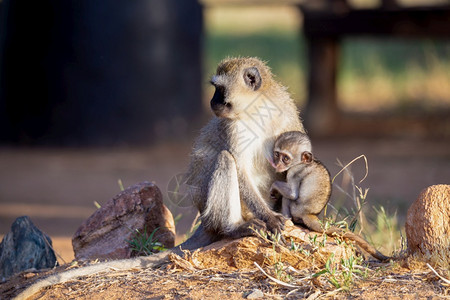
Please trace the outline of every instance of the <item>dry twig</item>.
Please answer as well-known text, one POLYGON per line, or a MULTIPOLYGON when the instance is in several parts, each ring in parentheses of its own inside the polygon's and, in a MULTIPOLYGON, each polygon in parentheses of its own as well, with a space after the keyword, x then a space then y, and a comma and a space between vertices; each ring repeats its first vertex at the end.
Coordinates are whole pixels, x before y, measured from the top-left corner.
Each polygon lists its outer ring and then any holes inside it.
POLYGON ((440 275, 441 274, 438 274, 436 270, 433 268, 428 263, 426 264, 429 269, 431 269, 432 272, 442 280, 445 282, 445 283, 450 284, 450 280, 448 280, 440 275))
POLYGON ((301 287, 293 285, 292 285, 279 280, 273 277, 268 274, 255 262, 254 261, 254 265, 267 277, 276 283, 283 286, 290 288, 295 288, 297 289, 301 287))

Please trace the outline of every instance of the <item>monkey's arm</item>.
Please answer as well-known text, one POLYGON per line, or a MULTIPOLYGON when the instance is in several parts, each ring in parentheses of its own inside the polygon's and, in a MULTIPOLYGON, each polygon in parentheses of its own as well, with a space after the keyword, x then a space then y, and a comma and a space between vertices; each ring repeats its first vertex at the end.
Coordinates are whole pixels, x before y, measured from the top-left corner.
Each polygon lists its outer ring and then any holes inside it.
POLYGON ((297 182, 291 183, 280 181, 275 181, 272 185, 270 191, 271 194, 275 191, 282 195, 283 197, 291 200, 295 200, 298 198, 299 194, 299 185, 295 183, 297 182))

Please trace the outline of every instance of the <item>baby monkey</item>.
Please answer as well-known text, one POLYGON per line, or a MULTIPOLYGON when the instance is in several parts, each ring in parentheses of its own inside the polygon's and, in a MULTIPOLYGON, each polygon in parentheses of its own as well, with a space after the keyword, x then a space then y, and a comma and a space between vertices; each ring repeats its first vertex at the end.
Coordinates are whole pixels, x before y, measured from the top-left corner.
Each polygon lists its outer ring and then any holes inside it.
POLYGON ((292 131, 281 134, 276 141, 274 147, 272 164, 278 174, 287 171, 286 178, 286 182, 276 181, 272 184, 271 191, 271 196, 282 195, 282 215, 293 219, 294 223, 303 223, 309 229, 319 232, 323 231, 319 222, 317 216, 323 209, 329 200, 331 193, 331 181, 329 172, 323 164, 313 157, 311 143, 309 138, 306 134, 296 131, 292 131))
POLYGON ((382 261, 390 259, 378 251, 360 236, 351 232, 344 232, 341 228, 334 227, 324 230, 317 216, 324 208, 330 199, 331 191, 331 183, 330 174, 326 167, 318 160, 313 157, 311 143, 309 137, 304 133, 297 131, 290 131, 282 134, 278 137, 274 145, 272 164, 278 174, 287 171, 286 178, 286 182, 280 181, 276 181, 272 184, 270 192, 272 197, 277 198, 282 195, 282 215, 293 219, 294 223, 304 224, 309 229, 318 232, 325 232, 328 236, 340 235, 344 238, 354 241, 361 248, 374 257, 382 261))

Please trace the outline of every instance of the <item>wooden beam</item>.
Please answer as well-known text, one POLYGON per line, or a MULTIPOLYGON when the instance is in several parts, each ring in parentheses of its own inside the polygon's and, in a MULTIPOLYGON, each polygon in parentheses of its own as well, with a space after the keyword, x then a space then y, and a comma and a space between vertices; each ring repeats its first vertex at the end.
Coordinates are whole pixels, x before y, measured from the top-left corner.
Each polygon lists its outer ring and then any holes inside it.
POLYGON ((301 8, 304 14, 304 32, 306 36, 319 37, 336 37, 362 35, 377 36, 410 37, 417 38, 421 37, 428 38, 450 38, 450 5, 444 6, 422 7, 394 9, 390 10, 378 9, 350 10, 339 13, 335 13, 331 11, 317 10, 311 10, 305 7, 301 8))
POLYGON ((220 7, 225 6, 242 6, 240 7, 247 6, 272 6, 295 5, 299 5, 304 4, 307 0, 199 0, 199 3, 203 6, 216 6, 220 7))

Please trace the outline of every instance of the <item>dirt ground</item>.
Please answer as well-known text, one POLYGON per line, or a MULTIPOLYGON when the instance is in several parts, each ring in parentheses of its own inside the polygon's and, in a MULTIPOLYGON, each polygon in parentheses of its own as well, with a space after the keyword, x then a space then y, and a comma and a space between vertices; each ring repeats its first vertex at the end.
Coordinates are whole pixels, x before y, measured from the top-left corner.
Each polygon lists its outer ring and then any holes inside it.
MULTIPOLYGON (((130 269, 124 270, 109 268, 103 272, 79 277, 37 291, 29 299, 219 299, 251 299, 258 292, 261 299, 428 299, 444 299, 450 297, 450 285, 446 283, 422 263, 412 258, 406 258, 391 262, 384 263, 372 261, 359 266, 360 273, 353 272, 351 284, 347 286, 338 274, 342 274, 342 269, 334 273, 342 286, 336 287, 330 283, 330 276, 312 276, 323 268, 331 249, 337 253, 343 248, 327 240, 327 245, 334 245, 332 249, 321 248, 312 253, 308 260, 301 253, 267 243, 257 237, 252 237, 224 243, 211 249, 187 254, 183 258, 175 256, 158 268, 130 269)), ((16 295, 27 285, 49 275, 75 269, 80 265, 66 265, 55 270, 40 273, 26 272, 16 276, 0 286, 0 292, 6 299, 16 295)), ((351 254, 346 248, 340 254, 343 260, 351 254)), ((441 274, 446 271, 438 269, 441 274)))
MULTIPOLYGON (((72 262, 71 237, 81 223, 97 209, 93 202, 104 203, 120 191, 118 180, 121 179, 125 187, 146 180, 156 182, 165 196, 165 201, 175 216, 181 213, 182 217, 176 227, 180 236, 187 231, 195 213, 193 208, 175 206, 167 196, 167 187, 169 180, 186 169, 191 143, 169 143, 146 148, 84 149, 20 148, 0 147, 0 234, 6 234, 15 218, 24 215, 29 215, 36 226, 51 236, 61 264, 72 262)), ((324 162, 333 176, 340 170, 336 163, 337 159, 345 163, 362 154, 367 157, 369 165, 369 176, 360 186, 369 188, 369 206, 383 204, 391 212, 397 211, 399 222, 403 226, 407 209, 424 187, 436 184, 450 184, 450 140, 430 140, 410 138, 391 138, 387 139, 367 139, 313 140, 314 151, 318 158, 324 162)), ((108 290, 108 298, 149 298, 153 299, 176 298, 189 299, 227 297, 231 299, 240 299, 253 289, 257 288, 273 298, 283 297, 293 290, 275 285, 255 270, 230 273, 217 273, 213 270, 200 270, 195 272, 177 271, 146 270, 114 275, 114 283, 101 284, 102 274, 94 280, 98 285, 82 278, 63 286, 58 287, 45 297, 56 297, 68 294, 67 299, 84 299, 104 298, 104 291, 108 290), (79 293, 79 287, 88 284, 89 292, 79 293), (202 285, 202 289, 194 288, 202 285)), ((365 283, 350 293, 340 294, 339 298, 348 298, 369 296, 393 299, 424 297, 449 296, 448 291, 436 285, 436 278, 429 280, 429 269, 419 273, 397 273, 365 283), (391 295, 386 291, 394 286, 401 291, 391 295), (418 286, 418 282, 428 282, 418 286)), ((313 296, 316 291, 313 284, 309 289, 301 289, 290 294, 295 298, 313 296)), ((356 180, 364 176, 364 164, 360 161, 351 166, 356 180)), ((334 189, 331 203, 339 200, 339 193, 334 189)), ((321 292, 320 297, 327 296, 321 292)), ((338 179, 338 184, 344 184, 338 179)))
POLYGON ((441 284, 438 279, 425 269, 412 271, 400 268, 390 274, 384 274, 359 283, 350 291, 344 292, 329 288, 322 292, 319 288, 324 283, 311 281, 297 288, 291 288, 276 284, 257 270, 248 269, 231 272, 218 272, 214 270, 207 270, 187 271, 166 266, 160 269, 133 270, 125 272, 110 272, 87 277, 83 277, 65 284, 60 284, 40 292, 30 299, 91 299, 95 300, 112 299, 244 299, 255 290, 260 290, 264 295, 262 299, 390 299, 445 299, 450 297, 449 288, 441 284))

